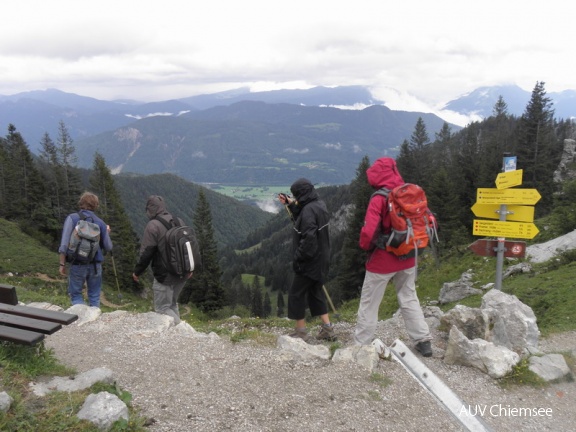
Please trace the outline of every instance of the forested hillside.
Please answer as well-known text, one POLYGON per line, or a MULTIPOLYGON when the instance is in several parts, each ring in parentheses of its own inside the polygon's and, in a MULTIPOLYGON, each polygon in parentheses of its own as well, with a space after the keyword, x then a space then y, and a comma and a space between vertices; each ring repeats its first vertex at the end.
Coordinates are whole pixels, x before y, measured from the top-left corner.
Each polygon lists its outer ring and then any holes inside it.
MULTIPOLYGON (((17 222, 22 229, 54 251, 57 245, 62 222, 67 213, 76 210, 76 201, 81 191, 87 188, 101 196, 100 213, 111 226, 117 265, 121 274, 129 276, 136 256, 137 240, 145 223, 144 208, 147 195, 158 194, 165 196, 171 210, 207 231, 203 233, 206 249, 214 250, 210 257, 211 279, 197 278, 211 284, 220 298, 196 304, 209 312, 223 305, 234 307, 240 302, 249 309, 255 290, 248 291, 242 275, 257 275, 262 279, 252 285, 277 293, 286 291, 291 279, 290 222, 287 214, 270 215, 172 175, 145 176, 113 175, 102 156, 96 152, 91 171, 79 170, 74 163, 75 148, 62 122, 56 143, 45 135, 40 158, 34 158, 14 125, 10 125, 8 134, 0 140, 0 217, 17 222), (201 191, 206 200, 200 200, 201 191)), ((436 213, 440 226, 439 257, 463 250, 472 240, 472 205, 476 202, 477 188, 493 188, 505 153, 518 156, 518 167, 524 171, 522 188, 536 188, 542 196, 536 207, 540 233, 533 241, 560 235, 576 228, 576 187, 573 181, 554 181, 566 140, 576 138, 573 120, 556 120, 542 83, 537 83, 523 116, 518 117, 508 114, 505 100, 499 99, 490 118, 454 132, 447 124, 430 138, 425 120, 418 120, 410 139, 397 144, 400 150, 396 161, 405 181, 421 184, 427 192, 430 207, 436 213)), ((330 279, 327 283, 335 301, 339 302, 358 297, 364 273, 364 253, 358 249, 358 237, 371 191, 364 172, 375 159, 365 155, 356 167, 356 176, 350 185, 320 187, 319 192, 332 213, 331 228, 332 246, 330 279)), ((186 301, 196 302, 203 286, 195 286, 186 301)), ((123 288, 130 289, 130 280, 122 280, 123 288)))
POLYGON ((401 141, 407 137, 420 117, 434 133, 440 130, 444 122, 433 114, 393 111, 383 106, 373 106, 360 110, 343 110, 325 107, 310 107, 287 104, 266 104, 262 102, 241 102, 230 106, 221 106, 202 111, 185 113, 177 117, 158 116, 141 119, 129 125, 78 141, 78 160, 80 166, 89 166, 96 151, 103 155, 113 172, 134 172, 143 174, 172 173, 194 183, 219 183, 231 185, 285 185, 300 177, 308 177, 325 184, 347 184, 353 177, 354 169, 363 155, 397 155, 401 141))
POLYGON ((151 195, 161 195, 166 201, 169 211, 183 218, 187 223, 191 224, 197 205, 199 191, 203 189, 211 208, 216 240, 220 249, 224 249, 229 245, 237 243, 239 239, 243 239, 251 232, 259 228, 272 218, 272 214, 265 212, 254 206, 250 206, 201 186, 187 181, 177 176, 169 174, 147 175, 120 175, 114 176, 114 180, 122 199, 126 211, 130 216, 133 228, 140 236, 148 220, 144 211, 147 197, 151 195))
MULTIPOLYGON (((475 123, 455 133, 447 125, 431 139, 423 121, 418 122, 410 139, 402 143, 397 163, 405 181, 419 184, 426 190, 430 208, 436 213, 440 227, 439 253, 441 257, 454 251, 462 250, 473 241, 472 230, 473 214, 470 207, 476 202, 477 188, 494 188, 497 175, 501 172, 504 153, 518 156, 518 167, 524 171, 522 188, 536 188, 542 196, 536 207, 536 215, 548 224, 540 229, 541 233, 533 241, 563 234, 576 228, 576 219, 572 214, 576 200, 573 182, 556 183, 553 175, 557 169, 563 152, 565 139, 574 139, 576 135, 573 121, 556 120, 542 83, 537 84, 524 114, 518 117, 508 114, 505 101, 500 99, 494 108, 493 115, 484 121, 475 123)), ((373 160, 366 157, 358 166, 356 178, 343 196, 349 196, 350 200, 343 203, 351 206, 343 236, 337 237, 333 254, 331 279, 328 283, 336 302, 358 297, 364 274, 364 255, 358 246, 359 231, 363 223, 364 212, 373 189, 367 183, 365 171, 373 160)), ((269 228, 262 228, 260 236, 253 234, 244 246, 263 245, 236 259, 243 271, 265 275, 273 289, 281 289, 289 284, 284 275, 289 274, 289 266, 283 263, 288 258, 284 251, 288 246, 288 234, 284 237, 269 228)), ((282 224, 275 218, 270 224, 282 224)), ((323 193, 328 202, 329 194, 323 193)))

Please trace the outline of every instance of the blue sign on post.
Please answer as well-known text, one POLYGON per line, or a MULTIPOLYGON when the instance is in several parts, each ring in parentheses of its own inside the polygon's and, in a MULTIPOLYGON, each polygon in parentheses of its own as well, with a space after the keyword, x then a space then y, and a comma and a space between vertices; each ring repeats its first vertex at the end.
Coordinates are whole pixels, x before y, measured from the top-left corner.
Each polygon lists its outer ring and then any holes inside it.
POLYGON ((506 172, 512 171, 516 170, 517 162, 517 158, 516 156, 513 156, 509 157, 504 157, 504 167, 503 171, 506 172))

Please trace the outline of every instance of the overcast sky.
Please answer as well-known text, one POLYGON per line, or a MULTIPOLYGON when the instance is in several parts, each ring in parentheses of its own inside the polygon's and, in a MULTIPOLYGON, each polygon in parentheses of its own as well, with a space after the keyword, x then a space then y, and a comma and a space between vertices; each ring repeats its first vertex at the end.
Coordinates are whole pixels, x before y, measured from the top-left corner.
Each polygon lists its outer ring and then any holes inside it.
POLYGON ((481 86, 516 84, 530 92, 538 81, 544 81, 547 93, 576 88, 574 69, 574 15, 568 2, 557 0, 538 2, 531 0, 402 0, 398 1, 328 0, 219 0, 201 1, 179 0, 102 0, 89 2, 77 0, 4 0, 2 4, 2 22, 0 26, 0 94, 9 95, 25 91, 52 88, 106 100, 125 98, 143 101, 159 101, 249 86, 255 91, 283 88, 305 88, 316 86, 366 85, 371 88, 375 97, 385 100, 390 108, 425 111, 423 103, 435 108, 481 86))

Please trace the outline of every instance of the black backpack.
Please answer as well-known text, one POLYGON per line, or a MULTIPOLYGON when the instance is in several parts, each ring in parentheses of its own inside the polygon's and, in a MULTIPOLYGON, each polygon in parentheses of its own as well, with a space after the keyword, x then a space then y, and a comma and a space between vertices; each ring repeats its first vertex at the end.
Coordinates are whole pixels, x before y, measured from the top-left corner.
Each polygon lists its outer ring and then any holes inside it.
POLYGON ((165 246, 164 250, 160 250, 161 257, 165 267, 170 274, 182 277, 186 276, 201 266, 200 250, 193 228, 181 224, 178 218, 173 216, 169 223, 158 215, 155 219, 159 221, 166 227, 165 240, 165 246))
POLYGON ((67 261, 73 263, 79 263, 83 264, 92 263, 99 248, 100 234, 101 236, 100 226, 94 222, 92 218, 85 216, 82 212, 78 212, 79 219, 71 234, 68 244, 67 254, 67 261), (92 219, 91 223, 87 218, 92 219))

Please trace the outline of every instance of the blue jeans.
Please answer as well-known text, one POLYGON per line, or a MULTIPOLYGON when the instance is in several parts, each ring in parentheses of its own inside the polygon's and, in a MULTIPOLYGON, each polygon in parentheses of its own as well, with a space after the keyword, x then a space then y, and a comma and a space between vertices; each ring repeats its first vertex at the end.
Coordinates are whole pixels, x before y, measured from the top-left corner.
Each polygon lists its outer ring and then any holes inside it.
POLYGON ((100 297, 102 282, 102 267, 101 263, 91 263, 93 264, 77 265, 71 265, 69 271, 69 278, 68 293, 70 297, 72 305, 79 304, 85 304, 82 293, 84 283, 86 282, 89 306, 99 307, 100 303, 100 297))

